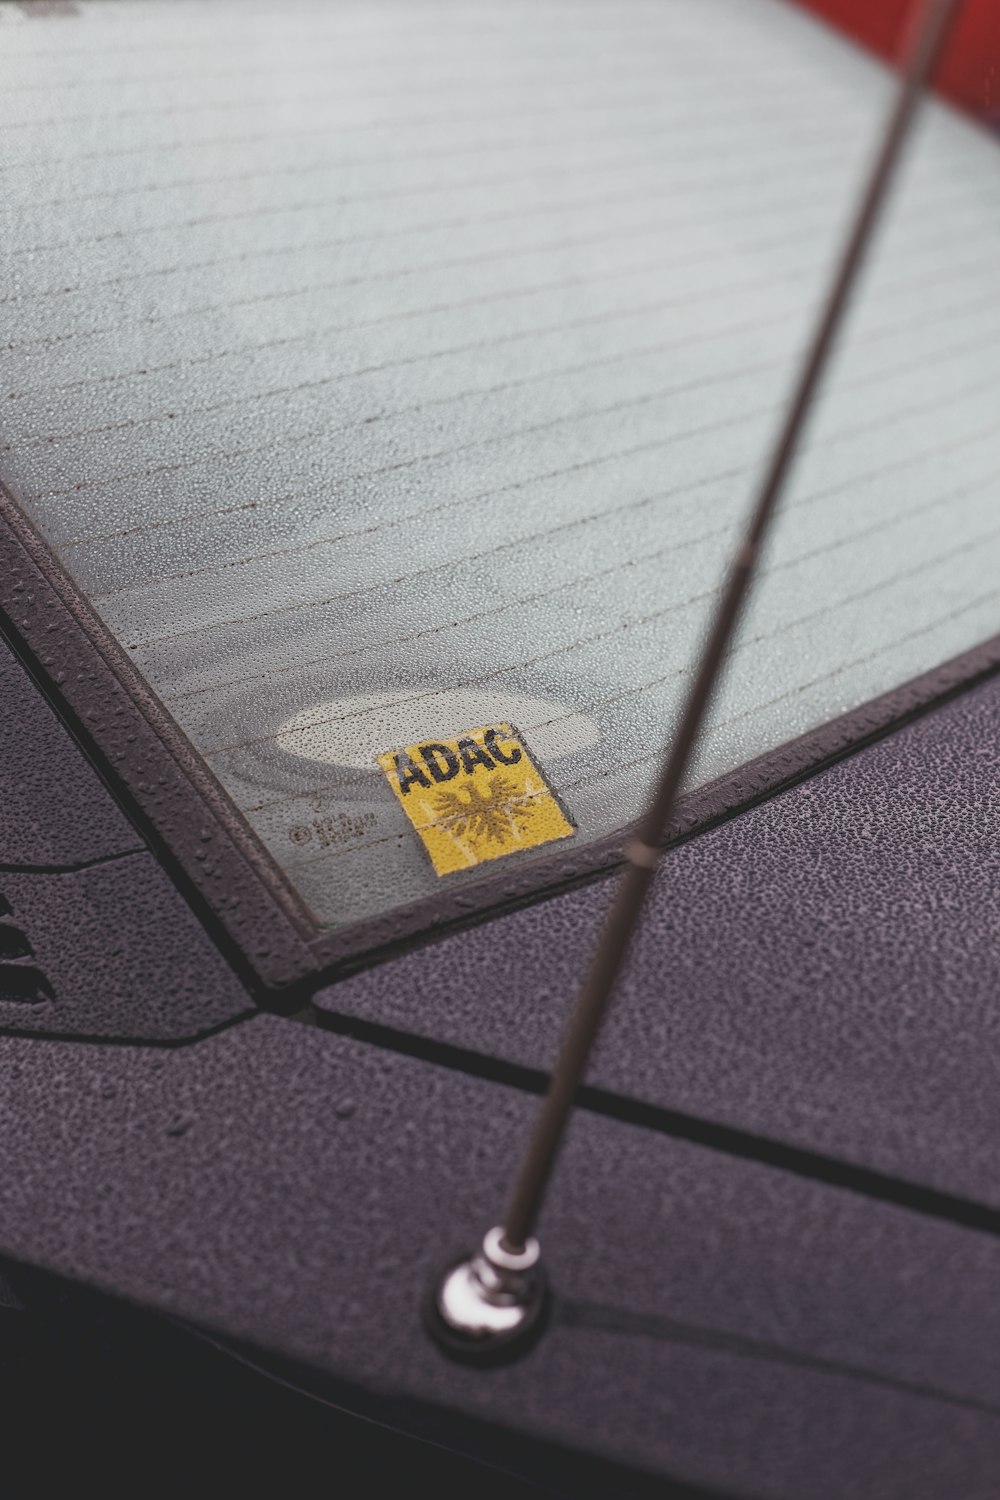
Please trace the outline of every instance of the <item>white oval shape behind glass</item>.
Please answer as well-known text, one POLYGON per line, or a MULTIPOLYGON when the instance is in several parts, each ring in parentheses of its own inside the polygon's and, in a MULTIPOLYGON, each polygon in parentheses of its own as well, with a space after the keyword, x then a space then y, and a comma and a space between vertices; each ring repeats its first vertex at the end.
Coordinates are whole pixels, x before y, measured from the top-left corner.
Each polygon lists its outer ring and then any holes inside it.
POLYGON ((360 769, 373 769, 375 757, 385 750, 426 740, 455 738, 476 727, 503 722, 513 723, 525 736, 534 755, 544 762, 589 748, 599 741, 599 731, 591 719, 554 699, 457 687, 419 694, 403 691, 347 696, 318 703, 286 720, 274 738, 281 750, 306 760, 360 769))

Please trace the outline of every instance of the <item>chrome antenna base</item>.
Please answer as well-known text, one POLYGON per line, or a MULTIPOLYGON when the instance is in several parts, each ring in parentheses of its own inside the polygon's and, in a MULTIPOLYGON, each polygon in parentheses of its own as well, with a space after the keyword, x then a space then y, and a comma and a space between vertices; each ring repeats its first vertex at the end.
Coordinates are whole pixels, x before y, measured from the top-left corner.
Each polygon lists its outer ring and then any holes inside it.
POLYGON ((546 1277, 540 1264, 540 1248, 537 1239, 529 1238, 521 1249, 513 1250, 505 1244, 503 1227, 495 1227, 487 1233, 477 1254, 450 1265, 433 1289, 426 1308, 429 1330, 443 1351, 458 1359, 484 1363, 513 1359, 527 1349, 541 1331, 548 1302, 546 1277))

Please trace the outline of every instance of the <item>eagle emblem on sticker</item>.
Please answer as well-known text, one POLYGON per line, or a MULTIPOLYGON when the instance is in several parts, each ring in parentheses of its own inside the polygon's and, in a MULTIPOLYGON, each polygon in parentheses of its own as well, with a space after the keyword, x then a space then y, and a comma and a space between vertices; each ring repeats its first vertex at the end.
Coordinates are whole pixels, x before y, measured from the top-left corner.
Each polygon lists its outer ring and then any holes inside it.
POLYGON ((423 844, 438 875, 454 873, 494 859, 572 836, 575 830, 531 756, 521 735, 508 723, 472 729, 456 739, 418 743, 379 754, 378 762, 423 844))

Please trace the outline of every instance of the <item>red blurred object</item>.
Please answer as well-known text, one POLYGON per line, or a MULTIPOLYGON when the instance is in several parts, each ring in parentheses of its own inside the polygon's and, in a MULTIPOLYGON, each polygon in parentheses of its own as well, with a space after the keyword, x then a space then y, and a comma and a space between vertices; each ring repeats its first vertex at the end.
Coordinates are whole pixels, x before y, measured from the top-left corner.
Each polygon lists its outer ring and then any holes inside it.
MULTIPOLYGON (((967 0, 938 74, 937 86, 942 93, 977 115, 1000 119, 1000 0, 967 0)), ((880 55, 891 59, 898 56, 915 0, 799 0, 800 4, 829 21, 880 55)))

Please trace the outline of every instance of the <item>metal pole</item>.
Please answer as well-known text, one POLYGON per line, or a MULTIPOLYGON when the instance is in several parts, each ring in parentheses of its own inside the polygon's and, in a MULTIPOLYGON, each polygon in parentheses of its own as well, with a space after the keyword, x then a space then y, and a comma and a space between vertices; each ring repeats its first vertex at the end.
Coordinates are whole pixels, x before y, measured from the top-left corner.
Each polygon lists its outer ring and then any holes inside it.
MULTIPOLYGON (((661 853, 669 822, 759 563, 759 557, 866 252, 925 87, 940 56, 963 0, 925 0, 898 86, 898 90, 833 275, 831 286, 799 371, 742 540, 730 567, 655 793, 627 854, 628 862, 565 1037, 537 1123, 513 1189, 502 1230, 490 1232, 479 1258, 479 1272, 497 1273, 509 1299, 529 1299, 539 1250, 532 1236, 573 1104, 625 958, 661 853), (497 1265, 498 1254, 512 1264, 497 1265)), ((439 1297, 439 1312, 457 1333, 462 1331, 439 1297)), ((481 1329, 476 1338, 490 1340, 481 1329)))

